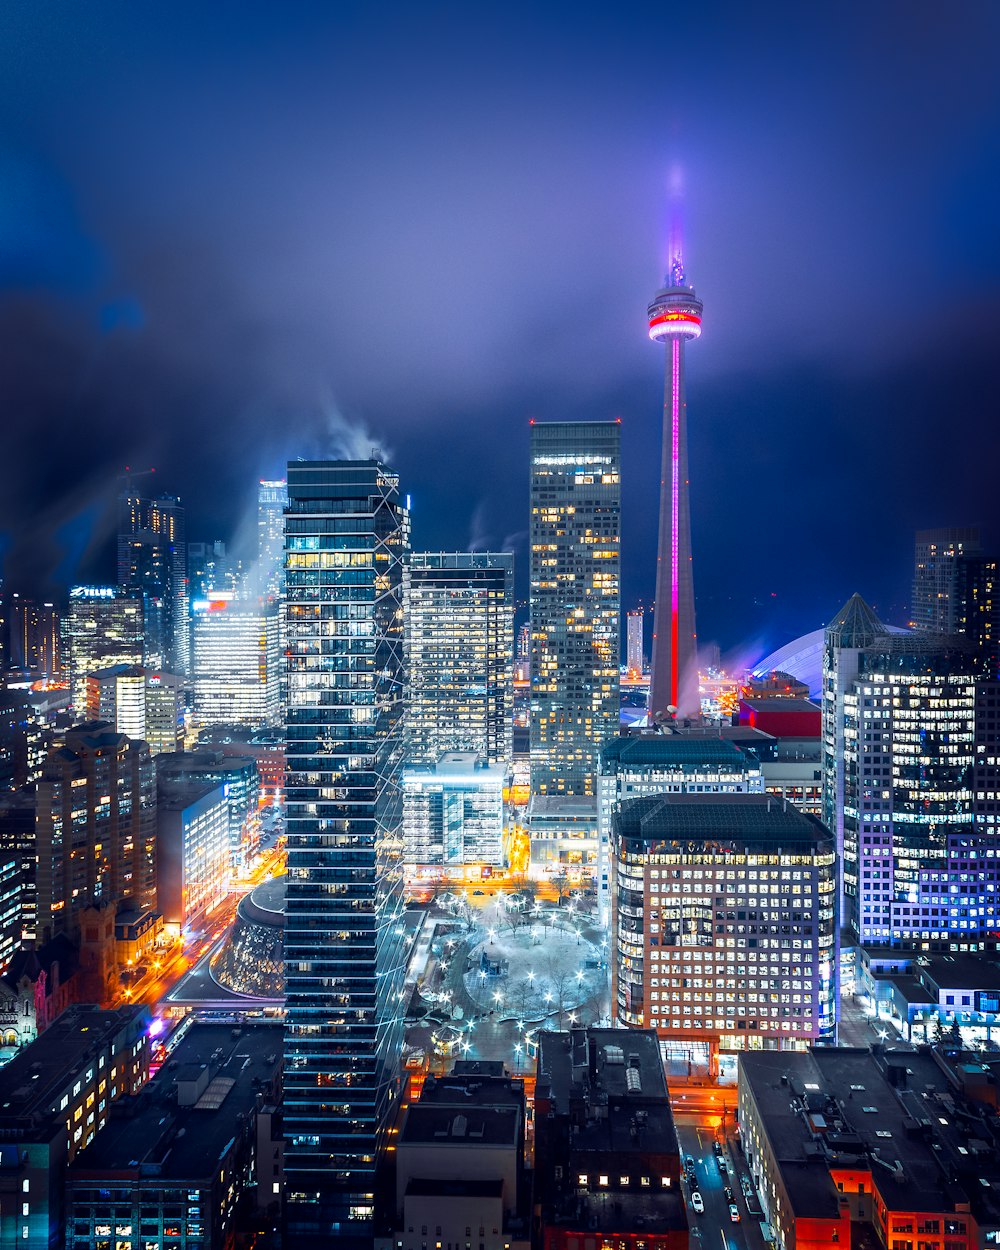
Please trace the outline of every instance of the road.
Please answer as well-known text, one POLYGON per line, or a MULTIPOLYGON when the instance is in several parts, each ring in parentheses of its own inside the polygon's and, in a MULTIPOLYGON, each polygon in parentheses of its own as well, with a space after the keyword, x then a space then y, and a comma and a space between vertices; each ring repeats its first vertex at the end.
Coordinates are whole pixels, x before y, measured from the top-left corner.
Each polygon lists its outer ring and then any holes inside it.
POLYGON ((690 1205, 690 1188, 686 1181, 681 1184, 687 1200, 692 1250, 765 1250, 765 1243, 760 1227, 760 1218, 749 1215, 740 1182, 741 1168, 739 1151, 725 1138, 724 1155, 728 1170, 723 1177, 712 1148, 718 1133, 709 1125, 709 1117, 675 1112, 675 1122, 682 1161, 690 1154, 695 1160, 695 1178, 705 1206, 704 1215, 698 1215, 690 1205), (738 1224, 731 1221, 725 1189, 727 1185, 731 1187, 740 1217, 738 1224))

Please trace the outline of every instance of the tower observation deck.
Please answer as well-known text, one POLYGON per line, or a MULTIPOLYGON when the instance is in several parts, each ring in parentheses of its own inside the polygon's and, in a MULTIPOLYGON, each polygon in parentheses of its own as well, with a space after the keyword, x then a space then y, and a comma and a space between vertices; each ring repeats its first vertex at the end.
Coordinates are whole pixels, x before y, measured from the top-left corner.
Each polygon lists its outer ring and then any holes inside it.
POLYGON ((686 281, 680 256, 674 257, 665 287, 658 291, 648 308, 649 339, 666 347, 658 550, 652 658, 648 710, 651 719, 668 719, 672 714, 698 715, 699 707, 689 494, 684 367, 684 343, 700 337, 703 305, 686 281))

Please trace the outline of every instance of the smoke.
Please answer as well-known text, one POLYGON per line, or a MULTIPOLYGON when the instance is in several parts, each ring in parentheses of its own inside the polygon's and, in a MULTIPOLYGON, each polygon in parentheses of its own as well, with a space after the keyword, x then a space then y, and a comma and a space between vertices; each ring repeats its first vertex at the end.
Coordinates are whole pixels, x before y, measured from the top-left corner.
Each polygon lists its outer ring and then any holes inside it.
POLYGON ((373 434, 365 422, 359 418, 347 418, 328 392, 321 397, 320 409, 323 426, 322 435, 325 449, 320 453, 323 458, 351 460, 362 460, 376 457, 388 464, 392 463, 394 452, 384 439, 373 434))
POLYGON ((473 510, 470 520, 470 535, 466 550, 470 552, 490 550, 490 535, 486 527, 486 501, 479 501, 473 510))

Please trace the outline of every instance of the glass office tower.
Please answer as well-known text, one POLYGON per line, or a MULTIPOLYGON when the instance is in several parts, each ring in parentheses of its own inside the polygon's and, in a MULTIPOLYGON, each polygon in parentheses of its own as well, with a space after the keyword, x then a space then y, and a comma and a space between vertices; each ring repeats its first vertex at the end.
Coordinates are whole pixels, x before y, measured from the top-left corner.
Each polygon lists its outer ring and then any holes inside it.
POLYGON ((531 639, 531 788, 534 795, 595 795, 601 743, 620 732, 620 424, 616 422, 560 422, 531 425, 530 611, 531 639))
POLYGON ((398 1094, 403 1025, 402 985, 405 968, 402 899, 401 791, 403 679, 402 562, 409 543, 409 514, 400 501, 397 475, 375 460, 292 462, 288 467, 285 561, 288 603, 287 822, 288 866, 285 954, 286 1006, 284 1088, 286 1221, 290 1244, 372 1245, 376 1164, 398 1094))
POLYGON ((445 751, 471 751, 479 753, 487 763, 509 765, 512 756, 513 636, 513 554, 477 552, 473 553, 412 553, 404 574, 406 613, 406 653, 409 684, 407 711, 408 762, 433 766, 445 751))

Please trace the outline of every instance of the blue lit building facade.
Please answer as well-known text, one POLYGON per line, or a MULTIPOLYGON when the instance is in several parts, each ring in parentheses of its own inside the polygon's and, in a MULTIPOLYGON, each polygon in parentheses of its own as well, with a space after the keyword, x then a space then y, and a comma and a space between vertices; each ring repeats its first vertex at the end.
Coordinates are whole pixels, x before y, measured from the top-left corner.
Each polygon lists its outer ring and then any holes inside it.
POLYGON ((378 460, 290 462, 285 530, 285 564, 288 608, 287 819, 288 866, 285 941, 286 1023, 284 1055, 286 1222, 290 1245, 372 1245, 376 1166, 398 1094, 403 1028, 403 981, 401 792, 403 681, 402 565, 409 543, 409 517, 399 497, 398 476, 378 460))

